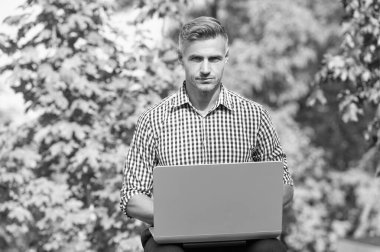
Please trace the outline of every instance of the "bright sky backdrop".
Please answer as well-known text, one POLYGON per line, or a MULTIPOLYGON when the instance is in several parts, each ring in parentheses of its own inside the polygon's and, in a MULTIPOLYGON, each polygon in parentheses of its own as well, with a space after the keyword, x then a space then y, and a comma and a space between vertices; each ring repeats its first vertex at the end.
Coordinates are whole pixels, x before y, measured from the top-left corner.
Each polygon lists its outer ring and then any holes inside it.
POLYGON ((0 21, 2 22, 5 17, 13 12, 15 8, 24 2, 24 0, 1 0, 0 7, 0 21))
MULTIPOLYGON (((10 87, 5 85, 5 80, 6 76, 2 75, 4 76, 0 76, 0 115, 4 115, 3 112, 6 112, 6 115, 13 117, 11 118, 0 118, 0 119, 11 119, 14 123, 19 123, 27 119, 24 113, 24 103, 21 95, 16 95, 10 87)), ((0 0, 0 24, 8 16, 12 14, 18 6, 22 4, 26 0, 0 0)), ((0 33, 3 28, 1 24, 0 25, 0 33)))

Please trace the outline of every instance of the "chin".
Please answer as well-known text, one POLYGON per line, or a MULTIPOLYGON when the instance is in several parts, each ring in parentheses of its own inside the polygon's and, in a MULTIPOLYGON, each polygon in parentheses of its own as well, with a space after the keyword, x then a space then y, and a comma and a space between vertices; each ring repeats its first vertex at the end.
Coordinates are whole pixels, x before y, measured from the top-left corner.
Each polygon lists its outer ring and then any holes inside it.
POLYGON ((207 86, 198 87, 198 90, 204 93, 208 93, 213 91, 216 90, 217 87, 213 85, 214 86, 209 86, 205 87, 207 86))
POLYGON ((197 83, 197 88, 202 91, 206 91, 207 92, 212 91, 216 89, 220 86, 218 83, 199 83, 198 85, 197 83))

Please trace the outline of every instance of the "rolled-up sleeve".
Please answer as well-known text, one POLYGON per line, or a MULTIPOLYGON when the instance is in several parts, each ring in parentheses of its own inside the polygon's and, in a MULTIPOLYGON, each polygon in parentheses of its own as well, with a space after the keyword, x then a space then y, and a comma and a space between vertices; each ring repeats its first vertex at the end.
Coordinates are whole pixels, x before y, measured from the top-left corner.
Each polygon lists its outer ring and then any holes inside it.
POLYGON ((156 146, 155 136, 149 118, 149 114, 143 114, 139 119, 137 125, 127 156, 123 173, 123 179, 120 204, 121 210, 129 217, 127 214, 127 208, 128 202, 135 194, 144 194, 152 198, 153 188, 153 168, 155 164, 156 156, 155 152, 156 146))
POLYGON ((283 174, 283 180, 284 184, 293 185, 293 180, 289 171, 287 164, 286 156, 283 152, 278 136, 275 130, 269 115, 265 109, 261 109, 260 123, 259 130, 258 130, 256 146, 253 157, 254 161, 280 161, 284 163, 283 169, 284 173, 283 174))

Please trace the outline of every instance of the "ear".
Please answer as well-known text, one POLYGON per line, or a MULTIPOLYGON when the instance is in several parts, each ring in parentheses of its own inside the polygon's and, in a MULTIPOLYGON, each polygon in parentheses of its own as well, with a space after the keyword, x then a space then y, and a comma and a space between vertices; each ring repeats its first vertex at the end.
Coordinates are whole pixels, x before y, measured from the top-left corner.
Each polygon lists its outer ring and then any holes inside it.
POLYGON ((229 47, 228 47, 225 54, 225 62, 226 64, 229 58, 229 47))
POLYGON ((177 50, 178 60, 181 65, 183 64, 183 55, 181 51, 179 50, 177 50))

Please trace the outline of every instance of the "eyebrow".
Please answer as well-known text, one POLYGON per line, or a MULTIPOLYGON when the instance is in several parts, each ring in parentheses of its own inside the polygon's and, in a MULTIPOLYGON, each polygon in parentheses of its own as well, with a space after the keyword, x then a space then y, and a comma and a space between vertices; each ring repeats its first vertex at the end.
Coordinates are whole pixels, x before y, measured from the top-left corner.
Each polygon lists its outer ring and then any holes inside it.
POLYGON ((225 56, 219 54, 215 55, 203 56, 196 54, 192 54, 187 57, 189 58, 203 58, 201 59, 206 58, 217 58, 221 59, 225 56))

